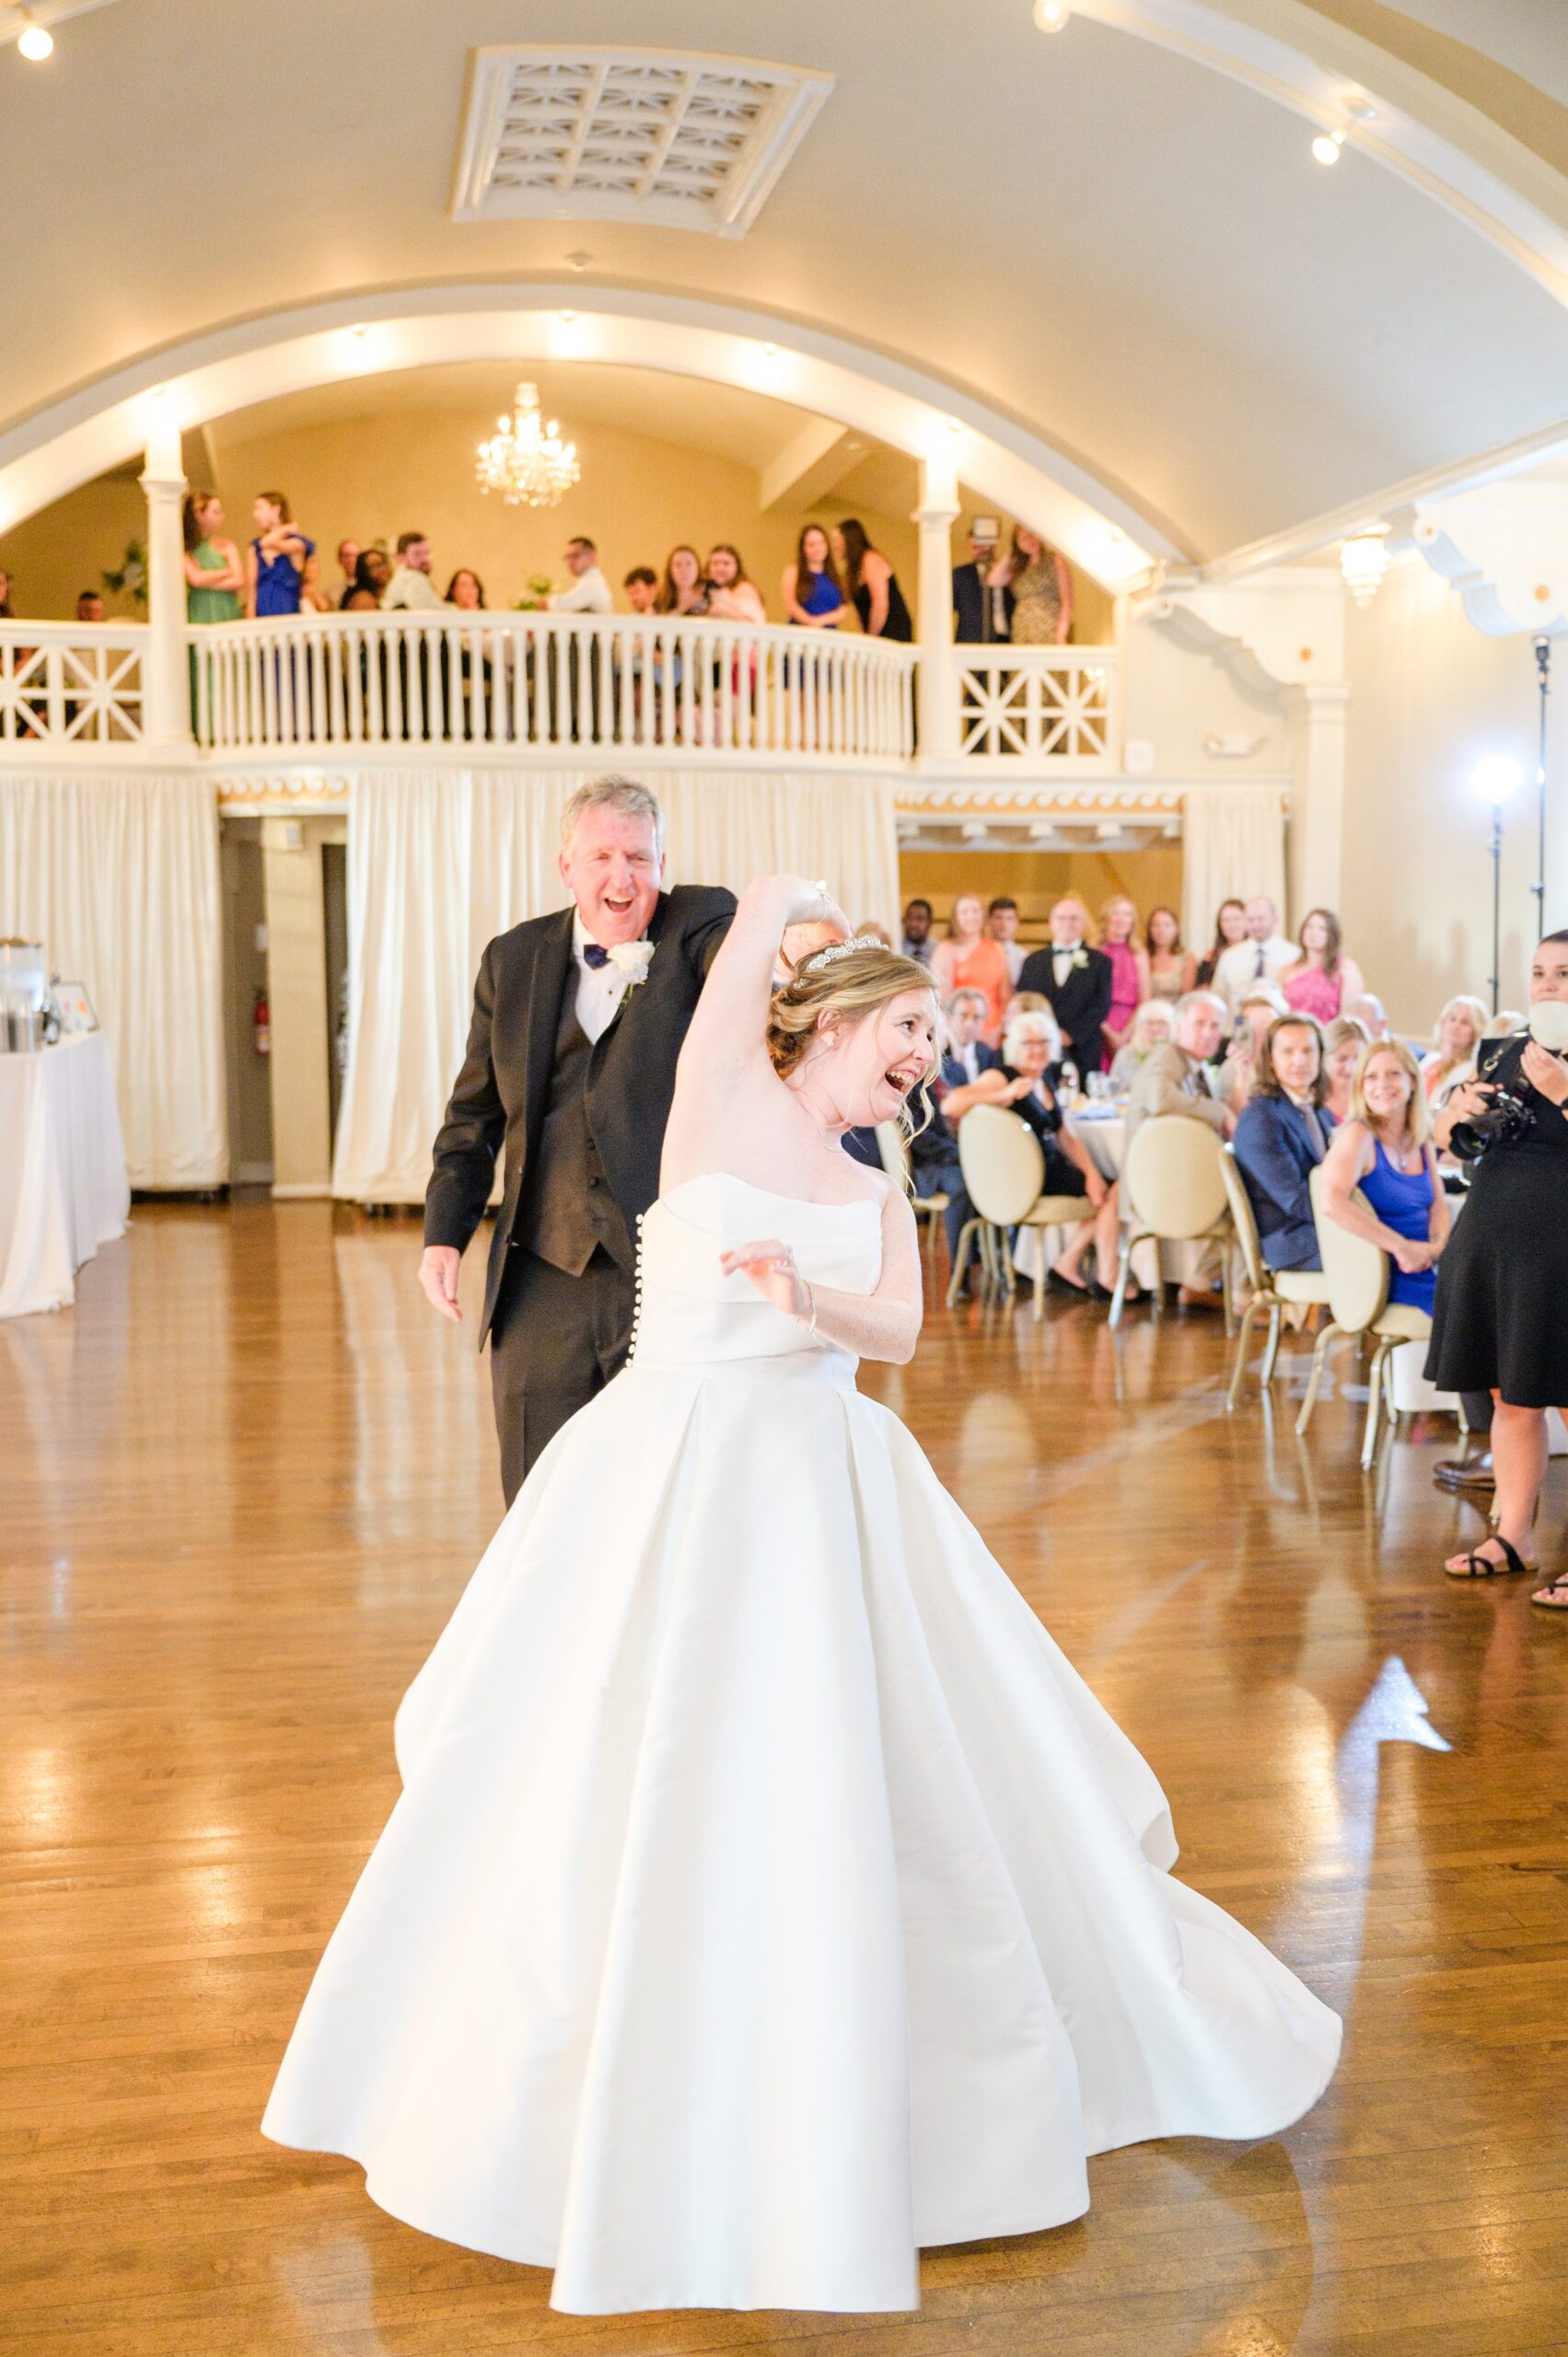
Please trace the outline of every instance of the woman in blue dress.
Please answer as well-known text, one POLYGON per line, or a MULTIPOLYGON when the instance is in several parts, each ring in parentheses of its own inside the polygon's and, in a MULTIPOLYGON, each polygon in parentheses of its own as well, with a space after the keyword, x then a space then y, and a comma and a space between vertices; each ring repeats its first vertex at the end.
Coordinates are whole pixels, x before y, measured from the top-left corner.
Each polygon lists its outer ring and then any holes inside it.
POLYGON ((1388 1301, 1433 1312, 1437 1263, 1449 1233, 1450 1218, 1429 1134, 1428 1109, 1414 1057, 1401 1042, 1387 1038, 1370 1044, 1362 1055, 1352 1083, 1349 1117, 1336 1131, 1324 1161, 1323 1211, 1340 1225, 1382 1248, 1392 1260, 1388 1301))
POLYGON ((277 491, 260 493, 253 505, 253 519, 259 530, 248 548, 246 563, 247 615, 252 618, 298 614, 315 555, 315 544, 294 525, 287 497, 277 491))
POLYGON ((845 599, 827 533, 819 525, 807 524, 800 533, 796 562, 784 569, 782 584, 783 598, 789 623, 814 629, 837 628, 844 617, 845 599))

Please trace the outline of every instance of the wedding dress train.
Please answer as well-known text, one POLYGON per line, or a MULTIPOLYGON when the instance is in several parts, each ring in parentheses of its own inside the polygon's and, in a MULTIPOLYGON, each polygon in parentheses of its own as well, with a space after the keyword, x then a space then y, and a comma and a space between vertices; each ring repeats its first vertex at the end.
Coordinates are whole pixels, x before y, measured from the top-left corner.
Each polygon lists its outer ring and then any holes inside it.
POLYGON ((1177 1846, 1156 1780, 1056 1648, 894 1416, 855 1391, 854 1363, 718 1270, 723 1245, 776 1234, 814 1283, 869 1293, 880 1268, 877 1209, 788 1199, 718 1173, 679 1186, 646 1214, 633 1361, 550 1446, 499 1530, 396 1719, 402 1794, 317 1971, 262 2123, 278 2142, 353 2155, 382 2208, 435 2236, 555 2270, 552 2305, 577 2314, 704 2306, 889 2312, 916 2305, 918 2247, 1050 2228, 1087 2208, 1086 2156, 1152 2137, 1272 2135, 1313 2104, 1336 2065, 1340 2021, 1248 1932, 1169 1874, 1177 1846))

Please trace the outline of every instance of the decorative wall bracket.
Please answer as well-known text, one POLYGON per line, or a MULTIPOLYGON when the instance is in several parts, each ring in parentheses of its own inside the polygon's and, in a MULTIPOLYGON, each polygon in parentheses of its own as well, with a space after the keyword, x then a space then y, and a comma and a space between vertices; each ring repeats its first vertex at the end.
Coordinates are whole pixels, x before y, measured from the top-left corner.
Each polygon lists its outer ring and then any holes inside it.
POLYGON ((1242 689, 1279 701, 1282 691, 1339 680, 1344 677, 1344 590, 1337 567, 1276 567, 1236 582, 1184 584, 1168 576, 1158 589, 1136 603, 1133 610, 1185 647, 1223 663, 1242 689))
POLYGON ((1420 504, 1395 520, 1395 531, 1406 534, 1432 568, 1460 594, 1469 621, 1486 634, 1496 636, 1561 633, 1568 629, 1568 478, 1537 475, 1485 485, 1429 505, 1420 504))

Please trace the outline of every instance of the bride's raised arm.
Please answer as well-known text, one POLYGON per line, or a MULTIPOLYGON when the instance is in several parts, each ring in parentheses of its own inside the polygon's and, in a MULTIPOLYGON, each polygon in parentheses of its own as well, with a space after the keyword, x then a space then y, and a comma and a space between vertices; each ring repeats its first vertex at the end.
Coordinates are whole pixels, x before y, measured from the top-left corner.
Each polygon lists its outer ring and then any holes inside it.
POLYGON ((782 946, 792 927, 819 927, 822 939, 848 937, 850 927, 823 884, 787 874, 756 877, 740 896, 736 915, 711 968, 681 1049, 667 1135, 667 1153, 731 1104, 735 1089, 750 1076, 772 1075, 766 1044, 768 1010, 782 946))

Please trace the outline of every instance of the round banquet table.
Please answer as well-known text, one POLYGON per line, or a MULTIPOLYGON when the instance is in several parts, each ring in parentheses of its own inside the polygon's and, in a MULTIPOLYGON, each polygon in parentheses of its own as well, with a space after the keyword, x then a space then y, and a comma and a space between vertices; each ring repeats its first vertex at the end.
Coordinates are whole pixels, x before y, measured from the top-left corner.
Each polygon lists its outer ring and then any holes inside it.
POLYGON ((0 1317, 18 1316, 70 1305, 75 1299, 75 1271, 106 1243, 124 1233, 131 1200, 109 1047, 101 1032, 71 1037, 33 1054, 0 1054, 0 1317))

